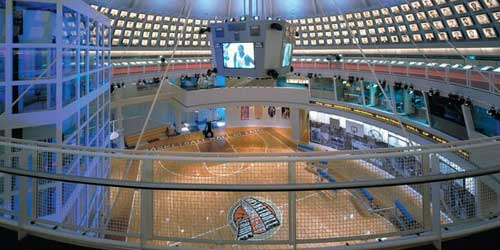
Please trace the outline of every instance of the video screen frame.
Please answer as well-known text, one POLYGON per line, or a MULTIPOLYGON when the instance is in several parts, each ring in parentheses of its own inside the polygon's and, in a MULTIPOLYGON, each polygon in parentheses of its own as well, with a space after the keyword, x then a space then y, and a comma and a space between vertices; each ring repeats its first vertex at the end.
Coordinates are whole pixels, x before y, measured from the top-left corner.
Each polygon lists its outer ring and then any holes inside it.
POLYGON ((226 69, 256 69, 255 60, 255 43, 251 42, 245 42, 241 43, 237 42, 229 42, 227 43, 222 43, 222 49, 223 67, 226 69), (242 65, 242 63, 249 66, 236 66, 238 65, 242 65), (227 51, 227 57, 225 56, 227 51), (243 56, 240 55, 243 53, 243 56))

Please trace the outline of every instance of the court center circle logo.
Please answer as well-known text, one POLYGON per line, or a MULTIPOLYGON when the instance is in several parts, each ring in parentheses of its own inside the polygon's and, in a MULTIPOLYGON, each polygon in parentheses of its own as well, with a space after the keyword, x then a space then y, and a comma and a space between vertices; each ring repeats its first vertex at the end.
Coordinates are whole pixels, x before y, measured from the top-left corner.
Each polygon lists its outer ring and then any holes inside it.
POLYGON ((270 201, 262 198, 250 197, 245 197, 237 202, 231 207, 228 220, 235 235, 237 240, 264 240, 271 237, 280 227, 282 219, 281 211, 270 201))

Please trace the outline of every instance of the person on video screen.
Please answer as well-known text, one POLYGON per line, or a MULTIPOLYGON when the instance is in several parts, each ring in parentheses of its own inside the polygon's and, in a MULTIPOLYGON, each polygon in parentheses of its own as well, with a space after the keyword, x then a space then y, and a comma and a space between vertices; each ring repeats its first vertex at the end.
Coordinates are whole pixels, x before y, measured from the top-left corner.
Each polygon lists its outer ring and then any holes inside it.
POLYGON ((235 68, 252 68, 254 64, 254 61, 252 57, 246 54, 244 50, 244 46, 240 44, 238 47, 238 51, 234 53, 233 60, 235 68))
POLYGON ((292 47, 291 44, 286 44, 284 47, 284 54, 282 64, 283 67, 289 66, 290 62, 291 57, 290 59, 292 53, 291 52, 292 47))

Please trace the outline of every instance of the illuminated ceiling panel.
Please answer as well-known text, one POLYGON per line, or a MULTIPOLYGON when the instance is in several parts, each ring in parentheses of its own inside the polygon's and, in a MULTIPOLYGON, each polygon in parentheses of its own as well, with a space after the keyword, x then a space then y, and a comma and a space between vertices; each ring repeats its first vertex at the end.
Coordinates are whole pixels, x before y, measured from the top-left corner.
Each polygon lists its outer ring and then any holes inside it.
MULTIPOLYGON (((121 0, 117 1, 97 0, 84 0, 89 3, 112 8, 125 9, 136 12, 150 13, 165 16, 186 16, 188 11, 184 8, 185 2, 192 2, 191 16, 196 18, 211 19, 217 17, 222 19, 226 17, 241 16, 244 14, 244 0, 121 0)), ((391 5, 406 2, 403 0, 378 0, 374 1, 364 0, 352 0, 350 1, 342 0, 253 0, 253 11, 259 10, 260 16, 267 16, 280 17, 289 19, 316 16, 320 16, 338 14, 341 12, 352 12, 378 8, 382 6, 386 7, 391 5)))

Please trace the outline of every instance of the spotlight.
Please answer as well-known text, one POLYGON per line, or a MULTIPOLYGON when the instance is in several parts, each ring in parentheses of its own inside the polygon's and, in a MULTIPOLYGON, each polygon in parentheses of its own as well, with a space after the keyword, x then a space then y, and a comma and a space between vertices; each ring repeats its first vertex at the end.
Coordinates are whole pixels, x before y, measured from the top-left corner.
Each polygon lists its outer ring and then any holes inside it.
POLYGON ((201 35, 208 32, 211 32, 211 28, 209 27, 203 27, 205 28, 201 28, 198 33, 201 35))
POLYGON ((246 17, 245 16, 241 16, 240 18, 240 22, 241 20, 242 22, 246 20, 246 17))
POLYGON ((409 93, 410 95, 414 94, 414 87, 415 86, 411 85, 409 87, 409 93))
POLYGON ((486 114, 487 112, 487 115, 492 117, 496 115, 497 113, 497 112, 494 106, 492 106, 492 108, 491 106, 489 110, 487 110, 486 114))
POLYGON ((259 16, 254 16, 253 19, 257 21, 258 19, 259 21, 259 16))
POLYGON ((468 107, 472 107, 472 102, 470 98, 467 98, 464 103, 464 105, 468 107))
POLYGON ((466 104, 465 103, 465 98, 462 96, 460 96, 459 101, 460 105, 466 104))
POLYGON ((267 20, 273 20, 272 17, 267 17, 267 20))
POLYGON ((272 23, 270 27, 272 29, 280 31, 283 30, 283 26, 281 24, 277 23, 272 23))
POLYGON ((272 77, 273 79, 277 79, 279 75, 279 74, 276 70, 272 69, 271 69, 267 71, 267 75, 272 77))

